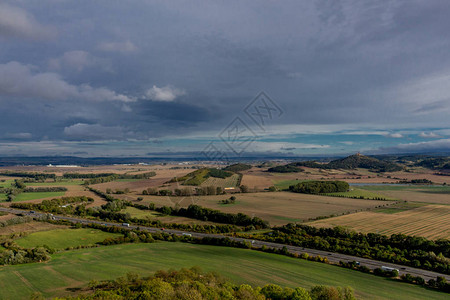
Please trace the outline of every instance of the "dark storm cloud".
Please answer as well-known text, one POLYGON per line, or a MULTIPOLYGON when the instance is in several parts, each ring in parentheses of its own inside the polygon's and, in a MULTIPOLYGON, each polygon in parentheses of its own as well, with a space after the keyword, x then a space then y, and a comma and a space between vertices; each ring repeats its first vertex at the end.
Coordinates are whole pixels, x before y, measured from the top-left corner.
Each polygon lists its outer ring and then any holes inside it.
POLYGON ((6 1, 0 14, 0 108, 2 119, 0 141, 40 140, 73 141, 148 139, 170 136, 200 135, 204 132, 220 132, 263 89, 285 110, 285 114, 271 125, 293 125, 305 124, 335 126, 346 124, 368 127, 381 124, 395 128, 448 126, 450 82, 450 3, 446 1, 318 1, 310 2, 284 1, 283 5, 269 1, 187 2, 135 1, 131 3, 102 1, 57 2, 53 1, 25 2, 6 1))

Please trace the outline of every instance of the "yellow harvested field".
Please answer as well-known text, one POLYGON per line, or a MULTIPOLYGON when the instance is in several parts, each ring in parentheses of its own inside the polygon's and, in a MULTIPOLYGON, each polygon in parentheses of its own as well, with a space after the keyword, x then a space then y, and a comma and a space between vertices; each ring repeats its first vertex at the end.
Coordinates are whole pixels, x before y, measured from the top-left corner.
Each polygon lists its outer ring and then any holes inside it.
POLYGON ((203 187, 212 186, 225 188, 230 187, 237 187, 239 182, 239 175, 237 174, 233 174, 232 176, 225 178, 220 178, 210 177, 205 180, 201 185, 203 187))
MULTIPOLYGON (((143 196, 142 204, 153 202, 158 206, 164 205, 186 207, 191 204, 195 204, 229 213, 243 213, 252 216, 259 217, 270 222, 271 225, 280 225, 292 222, 303 222, 311 218, 322 216, 336 215, 364 210, 382 205, 388 205, 393 202, 388 201, 368 200, 301 194, 286 192, 262 192, 254 193, 234 194, 237 203, 228 205, 220 204, 219 201, 229 198, 231 195, 201 196, 171 197, 165 196, 143 196)), ((117 195, 123 197, 123 195, 117 195)))
POLYGON ((446 205, 428 205, 417 208, 392 214, 373 212, 363 212, 311 222, 306 224, 318 227, 326 227, 343 226, 354 230, 360 232, 366 233, 370 232, 388 235, 401 233, 408 235, 413 235, 425 237, 429 239, 450 238, 450 206, 446 205))

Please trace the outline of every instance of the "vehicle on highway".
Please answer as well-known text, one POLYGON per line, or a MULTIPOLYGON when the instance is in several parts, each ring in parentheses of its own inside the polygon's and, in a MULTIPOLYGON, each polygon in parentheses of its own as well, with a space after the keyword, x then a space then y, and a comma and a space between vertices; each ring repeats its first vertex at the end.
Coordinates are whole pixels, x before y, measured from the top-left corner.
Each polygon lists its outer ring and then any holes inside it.
POLYGON ((128 223, 123 223, 122 226, 128 227, 131 225, 128 223))
POLYGON ((188 233, 184 233, 181 235, 186 236, 190 236, 191 238, 192 234, 188 233))
POLYGON ((383 266, 380 268, 384 271, 392 272, 395 271, 399 272, 399 271, 398 269, 385 266, 383 266))

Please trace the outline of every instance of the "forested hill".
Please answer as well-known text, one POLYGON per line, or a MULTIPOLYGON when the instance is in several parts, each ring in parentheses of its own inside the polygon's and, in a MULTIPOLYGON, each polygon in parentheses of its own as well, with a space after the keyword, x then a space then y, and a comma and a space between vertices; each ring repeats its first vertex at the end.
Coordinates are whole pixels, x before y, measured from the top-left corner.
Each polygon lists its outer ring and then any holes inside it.
POLYGON ((267 171, 272 172, 298 172, 303 170, 299 167, 305 167, 325 169, 352 169, 361 168, 368 169, 381 172, 388 172, 399 171, 403 168, 398 164, 381 160, 375 158, 362 155, 358 153, 359 154, 352 155, 345 158, 334 160, 328 163, 318 163, 314 161, 295 162, 288 164, 284 166, 279 166, 275 168, 271 168, 267 171))
POLYGON ((383 161, 375 158, 362 155, 358 153, 359 154, 352 155, 342 159, 334 160, 328 163, 327 166, 332 169, 349 169, 362 168, 381 171, 384 172, 389 172, 402 170, 401 166, 394 163, 383 161))

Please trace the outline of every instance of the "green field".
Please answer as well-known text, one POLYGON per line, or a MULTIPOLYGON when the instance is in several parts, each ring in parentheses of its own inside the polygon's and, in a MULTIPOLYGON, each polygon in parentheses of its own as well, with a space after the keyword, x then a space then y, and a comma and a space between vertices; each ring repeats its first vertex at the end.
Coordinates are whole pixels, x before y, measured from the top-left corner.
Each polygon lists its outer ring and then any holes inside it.
POLYGON ((5 201, 7 199, 7 195, 3 193, 0 193, 0 202, 5 201))
POLYGON ((450 186, 437 186, 415 185, 372 185, 368 184, 367 186, 358 186, 361 188, 372 191, 402 191, 406 190, 417 191, 427 193, 437 193, 450 194, 450 186))
POLYGON ((142 210, 134 207, 126 207, 126 208, 121 210, 120 212, 123 213, 129 213, 131 216, 132 217, 138 218, 153 217, 161 216, 162 215, 153 211, 146 210, 142 210))
POLYGON ((26 186, 31 186, 29 187, 38 186, 46 186, 57 187, 62 186, 77 185, 81 185, 85 182, 82 180, 64 180, 60 181, 56 181, 40 182, 34 182, 26 183, 26 186))
POLYGON ((306 180, 281 180, 283 181, 279 181, 275 182, 274 186, 281 190, 285 190, 289 189, 289 186, 294 185, 298 183, 308 181, 306 180))
POLYGON ((216 271, 237 283, 248 283, 261 286, 270 283, 293 287, 300 286, 307 288, 320 284, 336 286, 352 286, 358 298, 363 299, 447 299, 447 294, 404 283, 397 282, 376 276, 329 265, 249 250, 223 247, 163 242, 151 244, 131 244, 75 250, 53 255, 49 262, 0 267, 0 299, 26 299, 35 291, 41 292, 46 298, 70 293, 66 288, 74 289, 85 286, 92 279, 103 280, 116 278, 132 271, 145 276, 161 269, 178 269, 185 267, 199 266, 205 271, 216 271))
POLYGON ((22 193, 17 195, 14 201, 15 202, 32 200, 39 199, 55 197, 55 198, 58 197, 64 196, 65 192, 32 192, 28 193, 22 193))
POLYGON ((10 184, 14 182, 14 180, 8 179, 4 181, 0 181, 0 188, 5 187, 9 187, 12 185, 10 184))
POLYGON ((415 202, 411 203, 412 202, 403 203, 405 202, 401 202, 396 204, 391 205, 388 207, 375 209, 374 212, 393 214, 409 210, 427 205, 426 203, 419 203, 415 202))
POLYGON ((119 234, 110 233, 92 229, 54 229, 56 230, 51 230, 32 233, 25 237, 19 239, 15 241, 19 246, 26 248, 31 248, 46 245, 54 249, 63 249, 70 247, 93 245, 109 237, 117 237, 122 235, 119 234))
POLYGON ((118 180, 114 180, 114 182, 132 182, 141 181, 145 179, 116 179, 118 180))
POLYGON ((395 200, 395 199, 387 197, 387 196, 363 189, 352 187, 351 186, 351 190, 347 192, 343 192, 327 193, 323 195, 332 196, 340 196, 352 198, 353 197, 358 197, 356 198, 362 197, 365 199, 378 199, 395 200))

